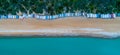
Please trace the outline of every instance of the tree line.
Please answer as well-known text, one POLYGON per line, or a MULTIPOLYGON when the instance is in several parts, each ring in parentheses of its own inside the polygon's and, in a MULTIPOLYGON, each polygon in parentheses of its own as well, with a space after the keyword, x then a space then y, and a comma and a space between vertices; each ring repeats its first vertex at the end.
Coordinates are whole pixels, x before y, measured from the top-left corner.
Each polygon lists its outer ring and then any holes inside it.
POLYGON ((29 14, 34 13, 39 14, 43 14, 50 15, 62 13, 67 12, 80 12, 95 13, 119 13, 120 11, 120 0, 0 0, 0 13, 1 15, 5 14, 3 15, 8 14, 19 14, 19 15, 24 13, 29 14))

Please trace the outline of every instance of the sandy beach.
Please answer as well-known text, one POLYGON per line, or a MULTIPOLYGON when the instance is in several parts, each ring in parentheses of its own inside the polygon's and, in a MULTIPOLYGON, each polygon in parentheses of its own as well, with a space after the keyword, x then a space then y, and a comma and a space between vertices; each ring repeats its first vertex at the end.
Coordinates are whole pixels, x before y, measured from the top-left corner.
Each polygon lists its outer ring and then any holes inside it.
POLYGON ((26 35, 38 35, 38 36, 40 35, 43 36, 41 35, 45 36, 43 35, 48 36, 60 36, 69 35, 73 36, 71 35, 75 36, 73 35, 77 36, 81 35, 86 36, 98 37, 113 38, 120 36, 120 20, 119 18, 115 19, 102 19, 88 18, 76 17, 73 17, 69 18, 64 18, 52 20, 47 20, 31 19, 26 19, 22 20, 18 19, 1 19, 0 22, 0 35, 3 36, 11 36, 15 35, 15 36, 19 35, 17 36, 21 35, 25 36, 26 35))

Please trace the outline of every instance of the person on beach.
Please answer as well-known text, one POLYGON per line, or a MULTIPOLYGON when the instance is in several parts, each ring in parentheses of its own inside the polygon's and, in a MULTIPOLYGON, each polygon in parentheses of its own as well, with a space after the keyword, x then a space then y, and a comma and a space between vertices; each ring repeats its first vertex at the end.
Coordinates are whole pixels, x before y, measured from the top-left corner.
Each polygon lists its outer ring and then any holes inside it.
POLYGON ((113 20, 114 18, 114 14, 112 12, 111 17, 113 20))

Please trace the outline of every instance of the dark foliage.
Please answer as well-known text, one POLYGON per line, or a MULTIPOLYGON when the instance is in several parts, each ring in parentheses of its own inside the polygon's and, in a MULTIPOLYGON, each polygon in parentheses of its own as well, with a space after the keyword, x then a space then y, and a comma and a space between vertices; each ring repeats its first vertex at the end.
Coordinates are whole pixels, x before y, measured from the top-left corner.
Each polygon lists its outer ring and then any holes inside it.
POLYGON ((0 0, 0 14, 10 14, 8 13, 17 14, 15 13, 21 11, 21 12, 29 14, 33 12, 38 13, 43 13, 43 9, 44 11, 45 9, 46 13, 51 14, 56 14, 66 12, 71 12, 80 11, 94 13, 114 13, 112 12, 116 13, 120 12, 120 0, 0 0))

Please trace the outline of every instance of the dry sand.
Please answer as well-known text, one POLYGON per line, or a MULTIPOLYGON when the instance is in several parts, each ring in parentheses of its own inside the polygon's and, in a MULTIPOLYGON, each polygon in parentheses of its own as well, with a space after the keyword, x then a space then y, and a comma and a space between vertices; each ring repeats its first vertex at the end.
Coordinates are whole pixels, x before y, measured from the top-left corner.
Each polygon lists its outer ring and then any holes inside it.
POLYGON ((50 36, 54 36, 58 35, 56 36, 72 35, 81 35, 85 36, 88 35, 86 36, 100 37, 104 37, 111 38, 120 36, 120 20, 119 18, 115 19, 102 19, 86 18, 76 17, 73 17, 69 18, 64 18, 53 20, 47 20, 31 19, 26 19, 22 20, 16 19, 9 19, 5 20, 5 19, 0 20, 0 33, 1 37, 3 35, 7 36, 9 35, 13 36, 11 35, 24 35, 22 36, 29 35, 43 35, 50 36))

